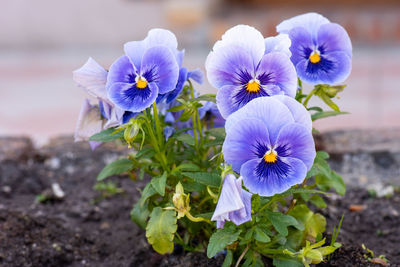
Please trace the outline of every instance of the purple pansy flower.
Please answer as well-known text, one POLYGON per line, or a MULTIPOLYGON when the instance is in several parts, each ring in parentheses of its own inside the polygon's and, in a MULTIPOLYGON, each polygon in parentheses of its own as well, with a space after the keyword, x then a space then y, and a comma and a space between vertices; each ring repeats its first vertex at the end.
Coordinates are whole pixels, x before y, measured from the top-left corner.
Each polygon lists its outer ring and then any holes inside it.
POLYGON ((179 66, 184 53, 177 50, 177 41, 175 35, 168 30, 158 29, 149 30, 148 36, 144 40, 140 41, 129 42, 124 45, 125 55, 116 60, 111 66, 108 74, 106 87, 109 98, 116 106, 124 110, 134 112, 139 112, 147 108, 155 101, 159 94, 165 94, 175 89, 178 80, 179 72, 179 66))
POLYGON ((223 184, 216 208, 213 215, 211 220, 217 222, 217 228, 223 228, 226 221, 231 221, 237 225, 247 222, 252 220, 251 215, 251 202, 252 194, 243 189, 242 188, 242 176, 238 179, 232 174, 228 174, 225 178, 223 184))
POLYGON ((349 37, 345 29, 341 26, 335 23, 331 23, 328 19, 317 13, 309 13, 300 15, 284 21, 277 26, 278 33, 287 33, 292 43, 290 49, 292 54, 291 59, 296 68, 297 74, 301 80, 314 84, 319 84, 324 83, 333 84, 342 82, 347 78, 351 71, 352 45, 349 37))
MULTIPOLYGON (((232 113, 242 107, 253 99, 258 97, 284 94, 289 96, 294 97, 296 93, 297 77, 294 67, 284 50, 279 51, 280 45, 271 44, 271 39, 265 40, 261 33, 252 27, 244 25, 239 25, 230 29, 223 35, 221 40, 214 45, 213 50, 208 56, 205 65, 209 82, 218 89, 217 98, 217 104, 222 116, 226 118, 232 113), (266 45, 269 50, 266 51, 266 45)), ((278 43, 283 40, 272 40, 278 43)))
POLYGON ((273 96, 254 99, 245 106, 228 117, 225 125, 226 135, 222 150, 226 162, 232 165, 233 170, 240 173, 243 178, 244 184, 252 193, 257 193, 262 196, 271 196, 285 191, 294 185, 302 182, 313 163, 316 154, 314 142, 311 131, 312 125, 310 114, 302 105, 292 98, 285 96, 273 96))

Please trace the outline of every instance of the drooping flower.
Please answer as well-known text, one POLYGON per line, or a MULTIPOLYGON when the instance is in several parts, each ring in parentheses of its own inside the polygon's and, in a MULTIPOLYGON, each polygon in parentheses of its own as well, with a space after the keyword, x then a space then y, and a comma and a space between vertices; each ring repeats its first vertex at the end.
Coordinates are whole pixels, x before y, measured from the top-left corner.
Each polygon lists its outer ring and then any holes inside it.
POLYGON ((225 125, 226 137, 222 149, 225 161, 232 166, 233 170, 240 173, 243 178, 244 184, 250 192, 265 196, 271 196, 285 191, 294 185, 303 182, 307 172, 311 167, 316 154, 314 142, 311 131, 312 125, 310 114, 302 105, 292 98, 285 96, 273 96, 254 99, 245 106, 228 117, 225 125))
POLYGON ((183 57, 183 52, 177 51, 177 41, 175 36, 171 31, 160 29, 154 29, 149 31, 148 35, 144 40, 129 42, 124 45, 125 55, 116 60, 111 66, 108 74, 106 87, 109 98, 116 106, 124 110, 134 112, 140 112, 148 107, 155 101, 159 94, 165 94, 175 89, 178 80, 180 63, 183 57))
POLYGON ((225 178, 223 184, 216 208, 213 215, 211 220, 217 222, 217 228, 223 228, 226 221, 231 221, 237 225, 247 222, 252 220, 251 215, 251 202, 252 194, 243 189, 242 188, 242 176, 238 179, 232 174, 228 174, 225 178))
POLYGON ((222 40, 216 42, 213 49, 208 56, 205 65, 209 82, 218 89, 217 98, 217 105, 223 117, 226 118, 232 113, 242 107, 253 99, 258 97, 284 94, 289 96, 294 97, 296 92, 297 76, 294 67, 285 51, 284 37, 272 37, 277 39, 269 39, 265 40, 261 33, 252 27, 244 25, 239 25, 230 29, 222 36, 222 40), (276 45, 279 43, 283 45, 276 45))
POLYGON ((291 59, 296 68, 297 73, 300 79, 312 84, 324 84, 322 83, 333 84, 343 82, 348 76, 351 70, 352 46, 350 39, 345 29, 338 24, 332 23, 326 18, 319 14, 315 13, 309 13, 300 15, 284 21, 277 26, 277 32, 287 34, 291 40, 291 45, 290 50, 292 54, 291 59))
MULTIPOLYGON (((86 99, 83 104, 79 115, 75 130, 74 137, 75 142, 82 141, 87 141, 93 135, 99 132, 103 129, 103 119, 102 121, 99 108, 95 105, 91 105, 88 99, 86 99)), ((91 147, 93 151, 95 149, 102 143, 93 141, 88 141, 91 147)))

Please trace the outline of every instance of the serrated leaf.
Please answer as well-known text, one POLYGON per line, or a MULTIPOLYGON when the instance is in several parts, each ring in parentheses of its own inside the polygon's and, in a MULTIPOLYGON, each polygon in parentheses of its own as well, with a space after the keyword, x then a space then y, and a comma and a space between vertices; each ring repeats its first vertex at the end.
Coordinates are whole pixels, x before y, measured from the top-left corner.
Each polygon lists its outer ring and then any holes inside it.
POLYGON ((332 111, 323 111, 321 112, 317 112, 311 115, 312 121, 315 121, 322 118, 330 117, 340 115, 350 114, 348 112, 332 111))
POLYGON ((265 243, 267 243, 271 241, 270 237, 261 229, 258 227, 256 227, 255 230, 255 239, 260 242, 265 243))
POLYGON ((146 236, 148 241, 152 246, 155 251, 161 254, 172 253, 174 248, 174 244, 173 241, 175 233, 177 229, 177 223, 176 212, 173 210, 164 210, 160 207, 155 207, 151 213, 149 222, 147 223, 146 232, 146 236))
POLYGON ((151 183, 152 186, 157 192, 159 194, 162 196, 164 196, 165 192, 165 189, 167 177, 167 172, 165 172, 160 176, 152 178, 151 183))
POLYGON ((223 227, 225 228, 219 229, 211 235, 207 249, 207 254, 208 258, 211 258, 215 256, 219 251, 223 250, 226 246, 231 244, 237 240, 241 232, 241 230, 237 230, 227 227, 223 227))
POLYGON ((194 180, 199 183, 210 186, 211 187, 215 187, 219 188, 219 187, 221 183, 221 176, 215 173, 201 172, 182 172, 182 175, 186 176, 194 180))
POLYGON ((266 218, 271 222, 274 227, 282 236, 286 236, 288 235, 288 231, 287 227, 292 226, 298 229, 298 230, 302 230, 305 228, 300 224, 299 224, 297 220, 293 217, 279 212, 273 212, 266 210, 267 215, 266 218))
POLYGON ((182 142, 191 146, 194 146, 195 144, 194 137, 189 134, 185 133, 183 134, 182 134, 176 137, 176 139, 182 142))
POLYGON ((99 173, 97 177, 97 181, 101 181, 110 176, 119 174, 130 171, 135 167, 130 159, 119 159, 106 165, 100 173, 99 173))
POLYGON ((104 130, 99 133, 95 134, 89 138, 89 141, 106 142, 110 142, 124 137, 124 131, 120 131, 113 128, 109 128, 105 130, 104 130))

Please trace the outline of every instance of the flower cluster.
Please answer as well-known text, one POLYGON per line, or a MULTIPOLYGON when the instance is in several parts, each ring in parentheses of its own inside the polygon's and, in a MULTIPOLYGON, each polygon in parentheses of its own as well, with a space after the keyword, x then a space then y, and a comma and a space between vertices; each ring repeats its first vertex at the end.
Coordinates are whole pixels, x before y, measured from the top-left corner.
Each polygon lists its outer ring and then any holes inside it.
POLYGON ((145 229, 147 239, 158 253, 171 253, 174 248, 174 241, 189 250, 196 250, 208 242, 207 255, 212 258, 222 249, 227 249, 227 261, 239 247, 243 252, 238 261, 245 257, 248 265, 260 265, 258 254, 277 259, 283 264, 287 260, 300 261, 306 265, 319 262, 338 247, 334 240, 330 246, 323 247, 325 240, 321 238, 326 226, 323 216, 315 213, 307 207, 308 202, 321 208, 325 203, 318 193, 333 189, 344 195, 345 187, 341 177, 328 167, 326 152, 316 151, 312 130, 312 120, 343 114, 332 100, 345 86, 339 84, 348 77, 351 69, 352 47, 349 37, 342 27, 315 13, 308 13, 284 21, 277 26, 278 36, 264 38, 260 32, 251 26, 239 25, 229 29, 213 47, 205 62, 206 75, 210 84, 217 90, 217 94, 199 95, 191 82, 203 83, 203 73, 199 70, 189 71, 182 65, 184 50, 179 50, 176 36, 168 30, 152 29, 144 40, 129 42, 124 45, 125 54, 116 60, 107 71, 91 58, 84 66, 74 72, 74 79, 86 92, 97 100, 96 106, 85 100, 78 121, 75 134, 75 141, 89 140, 93 149, 103 142, 119 139, 133 150, 128 159, 121 159, 107 165, 98 176, 99 182, 111 175, 128 172, 133 180, 144 179, 146 173, 149 179, 131 213, 132 220, 145 229), (327 111, 318 106, 306 107, 312 95, 321 98, 332 110, 327 111), (303 91, 303 81, 315 87, 307 95, 303 91))

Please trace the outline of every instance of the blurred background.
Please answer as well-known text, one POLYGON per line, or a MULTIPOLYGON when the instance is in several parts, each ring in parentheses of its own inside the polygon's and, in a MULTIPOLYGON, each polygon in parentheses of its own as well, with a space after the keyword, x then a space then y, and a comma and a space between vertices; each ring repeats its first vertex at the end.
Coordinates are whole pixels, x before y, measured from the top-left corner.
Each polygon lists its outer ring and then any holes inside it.
MULTIPOLYGON (((396 0, 252 0, 248 1, 230 0, 141 0, 70 0, 66 1, 44 0, 0 0, 1 5, 0 14, 0 135, 31 135, 37 143, 43 143, 51 137, 62 134, 72 134, 82 102, 87 95, 72 82, 72 71, 82 66, 90 56, 107 69, 114 60, 123 53, 123 44, 128 41, 144 39, 149 29, 156 27, 167 28, 176 33, 180 49, 186 49, 185 65, 191 68, 204 68, 205 59, 215 41, 229 28, 237 24, 249 24, 261 31, 265 37, 276 35, 275 26, 283 20, 296 15, 312 11, 321 13, 332 21, 340 24, 346 28, 353 42, 353 70, 347 82, 348 86, 337 101, 342 110, 352 114, 323 120, 317 123, 317 128, 323 131, 335 129, 361 128, 368 129, 400 127, 400 1, 396 0)), ((216 92, 208 83, 199 86, 202 92, 216 92)))

